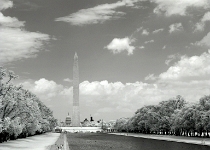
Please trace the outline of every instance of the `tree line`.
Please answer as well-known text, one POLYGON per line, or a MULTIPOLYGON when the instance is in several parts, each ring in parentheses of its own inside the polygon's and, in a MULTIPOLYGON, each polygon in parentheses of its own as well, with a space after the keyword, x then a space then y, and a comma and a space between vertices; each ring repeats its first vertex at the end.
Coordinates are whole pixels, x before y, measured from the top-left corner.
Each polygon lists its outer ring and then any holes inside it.
POLYGON ((53 116, 53 112, 40 101, 38 97, 28 90, 24 89, 21 85, 19 86, 13 85, 12 81, 18 77, 13 71, 8 71, 2 67, 0 67, 0 143, 9 140, 13 140, 19 138, 23 138, 37 134, 40 134, 45 132, 50 131, 56 126, 57 120, 53 116))
POLYGON ((198 136, 209 137, 210 127, 210 96, 204 96, 196 103, 187 103, 182 96, 179 95, 174 98, 168 99, 170 100, 160 102, 158 105, 153 105, 145 106, 137 110, 134 115, 130 118, 123 118, 116 120, 114 127, 116 129, 120 132, 134 132, 148 134, 161 134, 165 135, 188 136, 198 136))

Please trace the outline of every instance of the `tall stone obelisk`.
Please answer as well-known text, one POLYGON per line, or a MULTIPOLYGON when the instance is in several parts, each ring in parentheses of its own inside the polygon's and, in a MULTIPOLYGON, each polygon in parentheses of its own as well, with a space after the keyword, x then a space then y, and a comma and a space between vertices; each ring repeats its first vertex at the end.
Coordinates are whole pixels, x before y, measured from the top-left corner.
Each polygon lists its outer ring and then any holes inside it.
POLYGON ((79 73, 78 58, 77 53, 75 53, 74 58, 73 73, 73 111, 72 122, 72 126, 77 127, 81 126, 80 125, 80 118, 79 103, 79 73))

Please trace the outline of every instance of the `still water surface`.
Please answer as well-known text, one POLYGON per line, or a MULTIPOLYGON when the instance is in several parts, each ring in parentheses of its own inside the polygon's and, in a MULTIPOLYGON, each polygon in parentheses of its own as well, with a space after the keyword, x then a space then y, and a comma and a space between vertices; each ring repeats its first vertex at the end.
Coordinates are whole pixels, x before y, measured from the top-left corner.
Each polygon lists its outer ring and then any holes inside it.
POLYGON ((183 143, 177 142, 165 141, 161 140, 147 139, 143 138, 139 138, 138 143, 139 144, 137 144, 140 149, 138 150, 210 150, 210 147, 208 146, 193 144, 183 143))
POLYGON ((195 144, 191 144, 176 142, 160 140, 150 139, 139 137, 124 136, 120 135, 106 134, 82 134, 79 133, 75 134, 67 134, 67 136, 69 144, 71 150, 210 150, 210 146, 199 145, 195 144))

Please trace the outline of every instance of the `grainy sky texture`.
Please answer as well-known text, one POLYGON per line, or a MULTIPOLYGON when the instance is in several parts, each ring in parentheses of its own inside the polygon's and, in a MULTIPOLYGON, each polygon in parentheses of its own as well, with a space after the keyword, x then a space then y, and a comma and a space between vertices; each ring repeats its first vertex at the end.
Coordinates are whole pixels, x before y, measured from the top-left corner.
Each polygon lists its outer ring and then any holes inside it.
POLYGON ((80 97, 81 119, 89 118, 90 113, 95 120, 101 119, 108 120, 132 116, 137 109, 145 105, 157 104, 161 101, 180 95, 190 102, 197 102, 201 96, 210 95, 210 0, 107 0, 14 0, 0 0, 0 65, 16 72, 20 77, 14 84, 20 84, 29 89, 34 93, 49 107, 53 110, 56 118, 63 120, 68 113, 72 114, 72 93, 73 61, 74 53, 77 52, 79 58, 80 78, 80 97))

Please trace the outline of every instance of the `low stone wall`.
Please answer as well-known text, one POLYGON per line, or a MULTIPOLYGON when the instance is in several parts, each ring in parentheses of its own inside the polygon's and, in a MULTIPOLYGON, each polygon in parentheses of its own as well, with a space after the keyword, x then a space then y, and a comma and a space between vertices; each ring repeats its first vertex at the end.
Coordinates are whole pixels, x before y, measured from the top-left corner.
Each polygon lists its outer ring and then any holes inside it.
POLYGON ((73 133, 78 132, 94 132, 94 133, 98 132, 102 132, 102 131, 101 127, 61 127, 62 131, 62 132, 66 132, 64 131, 73 133))

